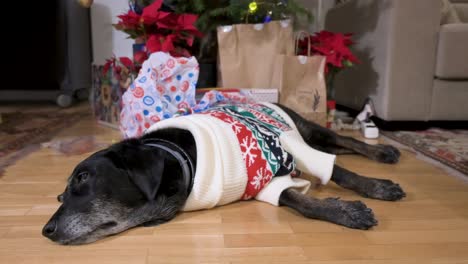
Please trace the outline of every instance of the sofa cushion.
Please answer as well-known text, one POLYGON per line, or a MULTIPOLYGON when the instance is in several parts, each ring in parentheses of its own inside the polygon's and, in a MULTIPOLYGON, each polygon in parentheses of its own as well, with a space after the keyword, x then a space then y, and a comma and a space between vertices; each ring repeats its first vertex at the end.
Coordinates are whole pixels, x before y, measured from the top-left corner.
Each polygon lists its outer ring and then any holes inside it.
POLYGON ((450 24, 442 25, 440 29, 438 46, 437 51, 436 69, 435 76, 441 79, 468 79, 468 24, 450 24))
POLYGON ((441 25, 445 24, 460 23, 461 21, 452 3, 448 0, 440 0, 442 1, 441 18, 441 25))
POLYGON ((468 23, 468 3, 460 3, 456 4, 452 4, 453 7, 456 12, 458 17, 462 23, 468 23))
POLYGON ((432 92, 432 101, 431 103, 429 120, 468 120, 468 104, 466 103, 468 96, 468 81, 447 81, 435 79, 432 92))

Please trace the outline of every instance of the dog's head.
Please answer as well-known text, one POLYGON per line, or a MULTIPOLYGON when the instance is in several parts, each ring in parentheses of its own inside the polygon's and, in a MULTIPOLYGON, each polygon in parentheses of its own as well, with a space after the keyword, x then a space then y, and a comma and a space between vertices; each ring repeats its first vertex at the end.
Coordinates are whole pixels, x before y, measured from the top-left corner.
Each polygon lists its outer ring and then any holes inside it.
POLYGON ((57 197, 62 204, 43 229, 43 235, 60 244, 80 244, 89 243, 110 235, 115 234, 139 225, 161 223, 172 219, 182 207, 188 194, 187 189, 181 176, 180 166, 163 151, 146 146, 136 139, 124 141, 92 155, 80 163, 74 170, 68 181, 65 191, 57 197))

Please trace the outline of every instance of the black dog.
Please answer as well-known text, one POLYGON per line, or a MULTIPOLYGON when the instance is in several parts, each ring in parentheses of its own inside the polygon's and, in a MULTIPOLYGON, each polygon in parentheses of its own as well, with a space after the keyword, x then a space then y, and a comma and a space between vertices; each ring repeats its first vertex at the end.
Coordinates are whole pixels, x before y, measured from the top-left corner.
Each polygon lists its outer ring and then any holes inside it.
MULTIPOLYGON (((70 177, 64 193, 58 196, 58 200, 63 203, 43 229, 43 235, 60 244, 80 244, 92 242, 109 235, 118 233, 136 226, 150 226, 160 224, 171 220, 181 211, 190 192, 191 184, 186 175, 194 172, 197 160, 195 139, 190 132, 180 129, 165 129, 147 134, 140 138, 125 140, 92 155, 77 166, 70 177), (146 142, 158 142, 163 148, 153 148, 146 142), (180 160, 191 161, 184 163, 180 160)), ((359 201, 347 201, 331 198, 321 200, 306 196, 293 189, 287 189, 281 193, 279 204, 295 209, 306 217, 328 221, 355 229, 368 229, 377 224, 372 211, 359 201)), ((329 130, 308 121, 284 106, 280 106, 293 120, 305 142, 314 148, 333 154, 357 153, 383 163, 397 163, 400 155, 395 147, 384 145, 368 145, 352 138, 340 136, 329 130)), ((354 191, 365 197, 393 201, 403 198, 405 194, 399 185, 389 180, 370 178, 361 176, 335 165, 331 180, 343 187, 354 191)))

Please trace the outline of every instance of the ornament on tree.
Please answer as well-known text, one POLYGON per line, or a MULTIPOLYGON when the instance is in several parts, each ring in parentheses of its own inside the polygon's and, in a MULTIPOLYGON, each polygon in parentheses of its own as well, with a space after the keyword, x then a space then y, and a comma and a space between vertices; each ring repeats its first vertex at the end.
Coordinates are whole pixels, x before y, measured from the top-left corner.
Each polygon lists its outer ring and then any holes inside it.
POLYGON ((288 4, 284 1, 280 0, 281 1, 278 1, 277 5, 280 6, 284 5, 285 6, 288 4))
POLYGON ((249 5, 249 12, 252 14, 256 12, 258 8, 258 6, 257 2, 253 1, 255 2, 251 2, 249 5))
POLYGON ((268 23, 272 21, 272 16, 273 12, 272 11, 268 11, 268 12, 264 20, 264 23, 268 23))

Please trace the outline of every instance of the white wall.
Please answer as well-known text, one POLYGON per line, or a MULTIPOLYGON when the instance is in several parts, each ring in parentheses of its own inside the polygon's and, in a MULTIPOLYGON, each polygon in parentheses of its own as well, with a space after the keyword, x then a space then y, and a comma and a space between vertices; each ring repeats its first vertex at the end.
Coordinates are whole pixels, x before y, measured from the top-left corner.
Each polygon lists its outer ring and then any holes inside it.
POLYGON ((94 63, 100 65, 104 64, 106 59, 110 58, 115 54, 116 57, 126 56, 132 58, 132 45, 134 41, 131 39, 127 39, 127 35, 114 29, 111 25, 117 23, 117 16, 128 11, 128 0, 94 0, 91 10, 92 39, 94 63))

